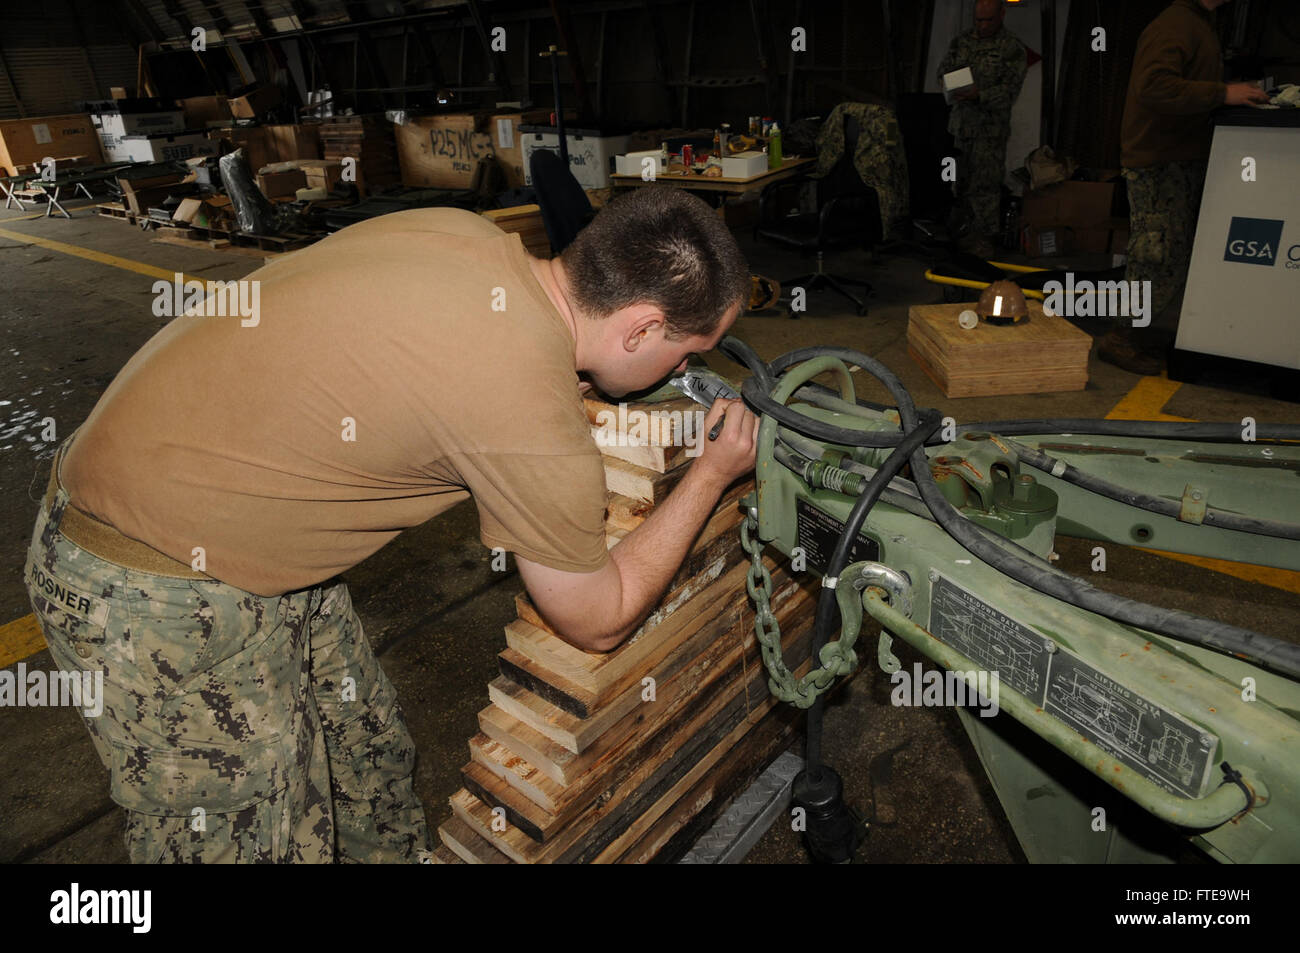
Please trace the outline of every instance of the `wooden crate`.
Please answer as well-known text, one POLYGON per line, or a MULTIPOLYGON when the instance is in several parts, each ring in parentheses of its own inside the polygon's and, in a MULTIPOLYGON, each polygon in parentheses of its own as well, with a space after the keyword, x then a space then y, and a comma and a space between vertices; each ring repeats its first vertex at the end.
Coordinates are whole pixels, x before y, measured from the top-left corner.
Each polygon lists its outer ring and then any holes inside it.
POLYGON ((1029 300, 1029 318, 1020 324, 999 326, 982 322, 970 331, 959 326, 958 315, 974 303, 919 305, 909 308, 908 352, 949 398, 1060 392, 1084 390, 1088 379, 1087 364, 1093 338, 1063 318, 1045 314, 1039 301, 1029 300))
POLYGON ((8 175, 17 175, 29 171, 46 157, 85 156, 92 165, 103 161, 99 138, 88 114, 80 113, 0 121, 0 165, 8 175))

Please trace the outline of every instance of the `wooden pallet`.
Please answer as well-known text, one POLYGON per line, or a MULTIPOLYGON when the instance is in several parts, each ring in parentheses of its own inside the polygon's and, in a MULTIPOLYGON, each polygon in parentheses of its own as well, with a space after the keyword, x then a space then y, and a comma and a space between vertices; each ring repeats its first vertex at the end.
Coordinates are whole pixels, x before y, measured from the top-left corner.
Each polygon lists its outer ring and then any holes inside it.
POLYGON ((97 215, 124 221, 130 224, 136 224, 136 216, 126 208, 124 206, 112 203, 104 203, 95 205, 95 211, 97 215))

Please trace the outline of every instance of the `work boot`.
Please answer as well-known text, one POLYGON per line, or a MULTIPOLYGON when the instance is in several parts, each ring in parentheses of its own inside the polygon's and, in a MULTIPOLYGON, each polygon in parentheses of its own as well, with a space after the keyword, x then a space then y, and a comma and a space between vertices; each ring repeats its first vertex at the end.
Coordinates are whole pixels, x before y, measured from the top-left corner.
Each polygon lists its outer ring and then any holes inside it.
POLYGON ((1157 376, 1164 370, 1165 364, 1163 358, 1144 351, 1134 339, 1131 333, 1120 330, 1111 330, 1097 340, 1097 355, 1099 359, 1133 373, 1143 376, 1157 376))

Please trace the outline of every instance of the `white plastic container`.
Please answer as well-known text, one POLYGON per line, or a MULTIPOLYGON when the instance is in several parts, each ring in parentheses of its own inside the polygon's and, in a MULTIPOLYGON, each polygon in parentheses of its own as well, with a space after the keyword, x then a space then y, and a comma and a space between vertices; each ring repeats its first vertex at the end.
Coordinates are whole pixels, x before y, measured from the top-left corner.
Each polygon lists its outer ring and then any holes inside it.
MULTIPOLYGON (((600 130, 565 127, 570 167, 579 184, 585 189, 601 189, 610 186, 609 177, 615 166, 615 156, 626 152, 628 140, 627 135, 605 135, 600 130)), ((559 150, 559 135, 554 126, 520 125, 519 130, 521 142, 525 184, 531 186, 530 158, 533 151, 540 149, 559 150)), ((636 172, 640 172, 639 162, 636 172)))
POLYGON ((722 164, 723 176, 727 178, 747 179, 768 172, 768 155, 754 150, 722 157, 722 164))

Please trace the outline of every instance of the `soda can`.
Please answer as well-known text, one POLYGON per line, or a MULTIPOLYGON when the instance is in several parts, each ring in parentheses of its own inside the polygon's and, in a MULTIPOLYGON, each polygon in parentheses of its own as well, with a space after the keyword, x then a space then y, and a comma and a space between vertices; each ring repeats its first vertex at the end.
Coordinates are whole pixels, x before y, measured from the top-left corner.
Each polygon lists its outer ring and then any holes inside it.
POLYGON ((694 158, 694 151, 691 145, 687 144, 682 146, 682 162, 688 171, 693 168, 694 158))

